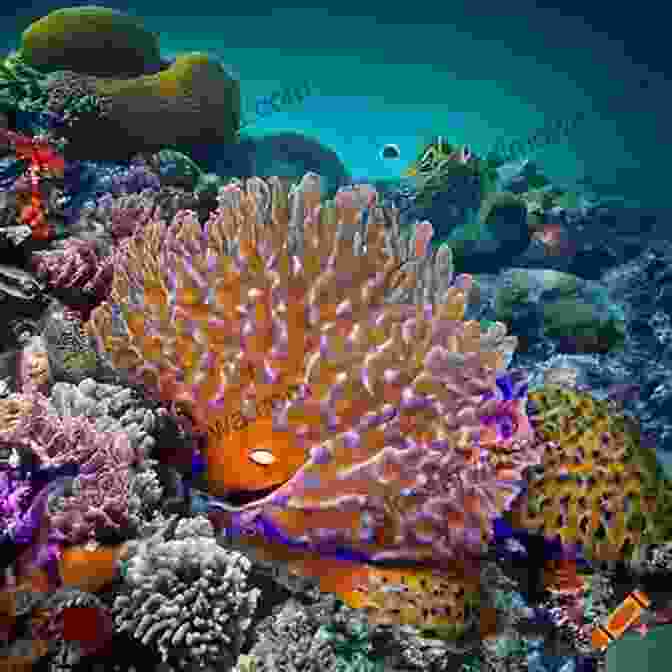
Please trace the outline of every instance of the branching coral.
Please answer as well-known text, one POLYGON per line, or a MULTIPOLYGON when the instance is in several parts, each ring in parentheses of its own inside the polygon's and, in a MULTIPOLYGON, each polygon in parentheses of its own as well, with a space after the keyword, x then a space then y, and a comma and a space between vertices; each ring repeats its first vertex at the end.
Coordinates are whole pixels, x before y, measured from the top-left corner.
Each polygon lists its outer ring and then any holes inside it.
POLYGON ((320 177, 309 173, 289 196, 278 179, 231 183, 220 192, 220 206, 202 229, 193 213, 179 212, 171 222, 152 221, 123 243, 116 261, 111 300, 95 310, 87 326, 111 362, 156 395, 185 409, 209 438, 205 453, 210 490, 224 494, 283 485, 274 493, 237 513, 233 524, 300 542, 315 550, 344 546, 370 560, 417 559, 440 562, 464 551, 480 552, 490 536, 491 520, 517 496, 524 469, 540 459, 525 412, 525 381, 496 376, 516 343, 498 323, 482 334, 478 323, 462 321, 472 279, 463 275, 452 284, 450 251, 446 246, 417 258, 427 228, 402 246, 395 213, 378 207, 372 190, 362 211, 362 190, 340 190, 333 204, 320 205, 320 177))
POLYGON ((38 276, 45 281, 50 288, 57 289, 79 290, 89 297, 99 302, 108 296, 113 274, 113 269, 109 260, 100 258, 94 242, 73 238, 66 241, 58 248, 48 251, 34 254, 31 260, 38 276))
POLYGON ((599 401, 588 394, 554 385, 547 385, 529 395, 537 410, 534 419, 536 431, 550 444, 542 460, 543 472, 532 477, 527 493, 520 499, 512 513, 516 525, 552 536, 558 534, 566 545, 582 545, 587 554, 598 560, 627 559, 641 545, 660 543, 669 537, 672 491, 668 480, 657 463, 654 451, 641 445, 638 429, 633 421, 614 412, 606 401, 599 401))
POLYGON ((128 523, 128 504, 130 468, 140 457, 130 445, 125 433, 100 433, 86 419, 68 417, 60 418, 44 396, 35 393, 29 400, 17 394, 16 399, 24 401, 29 411, 20 415, 12 426, 0 432, 1 440, 33 450, 43 467, 55 467, 68 463, 80 465, 80 474, 75 480, 75 493, 57 499, 57 510, 50 515, 51 532, 55 540, 81 543, 91 539, 105 530, 123 530, 128 523))
POLYGON ((152 175, 143 164, 137 163, 124 174, 110 176, 96 185, 95 190, 104 192, 97 200, 87 202, 82 209, 80 218, 74 227, 83 238, 95 238, 100 245, 108 249, 110 254, 114 246, 132 234, 136 228, 142 228, 151 221, 162 219, 169 222, 180 209, 195 209, 201 206, 193 193, 171 188, 159 189, 159 185, 146 185, 152 175), (136 176, 139 184, 132 184, 133 172, 136 176))
POLYGON ((28 111, 39 111, 44 108, 47 98, 44 86, 45 75, 27 65, 25 61, 19 52, 13 52, 0 62, 0 107, 28 111))
POLYGON ((153 433, 157 425, 157 414, 148 407, 135 391, 116 385, 99 383, 88 377, 76 386, 68 383, 56 383, 51 392, 50 400, 61 417, 73 416, 83 416, 93 423, 98 431, 107 432, 115 432, 122 431, 126 434, 133 449, 148 457, 156 443, 153 433))
POLYGON ((224 662, 231 666, 238 657, 255 610, 259 593, 258 589, 247 590, 247 576, 251 564, 241 553, 223 550, 214 539, 212 527, 204 518, 194 521, 180 521, 175 532, 175 539, 166 541, 154 537, 139 545, 137 552, 129 561, 125 579, 130 589, 128 593, 117 597, 114 604, 115 621, 120 631, 127 631, 135 638, 157 647, 165 661, 171 659, 183 669, 195 664, 215 666, 224 662))

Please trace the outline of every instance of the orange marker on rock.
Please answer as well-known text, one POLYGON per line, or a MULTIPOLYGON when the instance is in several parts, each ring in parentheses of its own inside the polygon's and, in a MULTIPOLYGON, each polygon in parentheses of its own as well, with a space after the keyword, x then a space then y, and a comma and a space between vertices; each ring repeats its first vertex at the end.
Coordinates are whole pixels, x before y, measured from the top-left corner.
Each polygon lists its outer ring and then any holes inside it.
POLYGON ((611 642, 620 638, 629 627, 639 620, 641 613, 650 606, 651 602, 646 594, 638 590, 633 590, 625 599, 610 615, 605 625, 600 624, 596 625, 591 637, 591 641, 594 648, 599 649, 605 649, 611 642))

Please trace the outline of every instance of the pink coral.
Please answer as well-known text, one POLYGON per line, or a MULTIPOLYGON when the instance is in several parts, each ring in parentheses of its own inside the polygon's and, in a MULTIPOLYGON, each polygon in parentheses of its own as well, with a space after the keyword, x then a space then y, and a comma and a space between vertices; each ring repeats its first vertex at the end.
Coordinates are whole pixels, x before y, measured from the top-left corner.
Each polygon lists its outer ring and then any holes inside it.
POLYGON ((92 296, 101 301, 108 296, 111 285, 113 274, 112 260, 108 258, 101 259, 93 242, 76 239, 70 239, 65 242, 62 247, 48 252, 36 253, 33 257, 33 264, 37 274, 46 280, 49 286, 56 289, 78 289, 92 296))
POLYGON ((31 404, 26 403, 27 412, 21 415, 13 426, 1 432, 2 441, 32 450, 38 457, 43 467, 55 467, 69 463, 79 464, 81 474, 75 478, 75 494, 62 498, 58 511, 51 515, 50 522, 53 540, 80 544, 95 537, 103 529, 121 530, 128 524, 128 499, 130 470, 140 457, 130 444, 126 435, 121 432, 100 432, 84 417, 60 417, 44 396, 37 393, 29 397, 31 404))

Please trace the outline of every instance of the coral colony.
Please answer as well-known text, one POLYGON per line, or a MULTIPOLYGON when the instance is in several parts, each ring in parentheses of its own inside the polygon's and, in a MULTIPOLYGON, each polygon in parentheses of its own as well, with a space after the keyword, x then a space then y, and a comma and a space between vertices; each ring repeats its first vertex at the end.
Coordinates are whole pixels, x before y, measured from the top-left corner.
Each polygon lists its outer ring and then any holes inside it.
MULTIPOLYGON (((2 303, 0 395, 0 668, 104 669, 231 670, 317 669, 333 672, 438 670, 599 669, 627 629, 644 635, 672 620, 667 593, 672 563, 672 491, 649 435, 665 440, 665 371, 653 366, 657 392, 649 394, 635 362, 668 362, 669 320, 655 302, 666 294, 638 286, 635 277, 665 278, 672 252, 658 246, 611 269, 611 282, 622 303, 617 306, 601 286, 560 265, 591 254, 557 192, 535 168, 503 179, 503 160, 486 160, 438 135, 405 174, 414 184, 403 192, 350 179, 335 153, 296 132, 272 136, 254 158, 255 176, 225 156, 202 159, 201 137, 225 149, 240 133, 240 85, 207 54, 189 54, 162 61, 156 36, 132 17, 97 6, 58 10, 31 25, 0 68, 0 159, 0 293, 2 303), (469 214, 467 238, 443 229, 442 206, 469 214), (274 168, 309 145, 321 150, 292 166, 297 174, 277 176, 274 168), (645 304, 650 333, 637 332, 626 320, 645 304), (578 240, 535 258, 536 246, 568 241, 573 230, 578 240), (403 197, 425 216, 410 219, 393 204, 403 197), (528 255, 492 260, 511 248, 528 255), (87 45, 87 64, 70 46, 87 45)), ((379 157, 396 162, 399 147, 389 143, 379 157)), ((268 105, 290 103, 278 92, 268 105)), ((571 217, 590 218, 588 206, 571 217)))

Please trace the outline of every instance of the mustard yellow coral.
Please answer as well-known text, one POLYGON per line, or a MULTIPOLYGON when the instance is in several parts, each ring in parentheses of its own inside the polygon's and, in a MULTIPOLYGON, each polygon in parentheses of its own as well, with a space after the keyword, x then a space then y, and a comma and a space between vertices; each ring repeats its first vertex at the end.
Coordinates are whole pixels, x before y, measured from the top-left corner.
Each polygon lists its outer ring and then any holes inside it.
POLYGON ((550 384, 530 394, 530 400, 535 407, 533 424, 543 440, 549 442, 541 463, 542 471, 532 476, 528 491, 513 508, 512 517, 516 525, 551 536, 558 534, 564 543, 581 545, 589 556, 597 560, 613 560, 627 558, 642 544, 658 543, 668 536, 672 509, 672 488, 657 462, 654 450, 641 445, 639 431, 634 421, 615 412, 606 401, 597 400, 588 393, 550 384))
POLYGON ((353 593, 353 598, 347 601, 352 606, 366 610, 370 623, 382 625, 394 625, 400 622, 412 624, 425 629, 437 630, 445 636, 458 637, 471 625, 477 621, 480 590, 477 572, 470 576, 456 567, 450 570, 445 569, 440 573, 429 570, 398 570, 370 568, 364 585, 353 593))

